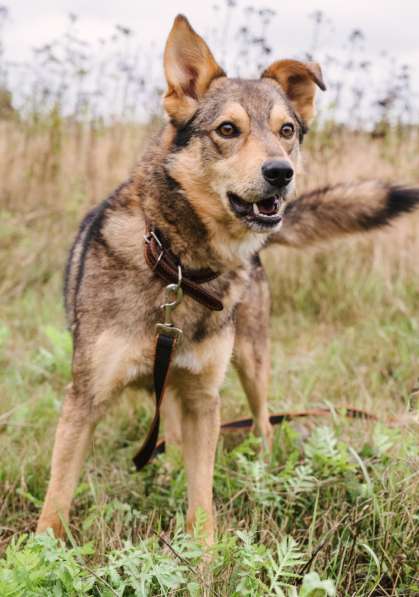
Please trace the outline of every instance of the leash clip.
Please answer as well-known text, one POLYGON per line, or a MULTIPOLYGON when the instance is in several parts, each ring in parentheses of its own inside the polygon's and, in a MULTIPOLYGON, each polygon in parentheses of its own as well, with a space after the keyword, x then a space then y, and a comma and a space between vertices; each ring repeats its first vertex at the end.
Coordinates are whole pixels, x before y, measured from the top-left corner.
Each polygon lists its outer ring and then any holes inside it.
POLYGON ((173 337, 175 337, 178 342, 182 339, 183 331, 179 328, 175 327, 172 321, 172 313, 181 302, 183 298, 183 291, 181 286, 182 282, 182 271, 180 266, 178 266, 178 279, 177 283, 170 284, 165 287, 167 302, 162 304, 160 308, 164 311, 164 323, 160 323, 156 324, 156 334, 164 334, 173 337), (169 299, 174 296, 174 301, 169 299))

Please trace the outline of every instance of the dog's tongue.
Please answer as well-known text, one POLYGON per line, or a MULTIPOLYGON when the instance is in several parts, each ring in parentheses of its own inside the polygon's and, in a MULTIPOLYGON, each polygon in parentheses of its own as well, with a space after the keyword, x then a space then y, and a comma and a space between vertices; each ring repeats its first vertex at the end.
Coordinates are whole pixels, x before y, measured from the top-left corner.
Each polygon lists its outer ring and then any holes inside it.
POLYGON ((258 202, 257 204, 257 208, 260 214, 267 215, 272 215, 276 213, 278 209, 279 200, 275 197, 271 197, 273 198, 268 198, 258 202))

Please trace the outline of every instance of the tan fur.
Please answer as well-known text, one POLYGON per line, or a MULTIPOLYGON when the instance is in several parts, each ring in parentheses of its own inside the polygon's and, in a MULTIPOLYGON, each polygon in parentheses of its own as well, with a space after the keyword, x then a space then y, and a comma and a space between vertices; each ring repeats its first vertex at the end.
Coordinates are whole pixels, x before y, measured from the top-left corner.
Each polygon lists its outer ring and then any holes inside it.
POLYGON ((161 415, 164 422, 164 434, 166 447, 166 451, 170 451, 171 446, 182 449, 182 430, 181 426, 182 422, 181 413, 181 402, 178 396, 172 387, 170 390, 166 390, 166 394, 161 406, 161 415))
MULTIPOLYGON (((281 125, 289 120, 289 116, 286 110, 283 105, 279 104, 275 104, 272 108, 269 119, 270 121, 271 128, 274 132, 280 130, 281 125)), ((285 140, 283 141, 284 149, 284 155, 286 155, 286 151, 291 143, 285 140)))

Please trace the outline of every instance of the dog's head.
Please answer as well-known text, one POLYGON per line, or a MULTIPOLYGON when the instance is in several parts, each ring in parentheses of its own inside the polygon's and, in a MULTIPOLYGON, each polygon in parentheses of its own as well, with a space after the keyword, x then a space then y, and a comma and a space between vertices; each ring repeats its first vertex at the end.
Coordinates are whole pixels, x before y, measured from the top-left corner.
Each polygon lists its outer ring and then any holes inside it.
POLYGON ((314 114, 314 102, 316 86, 325 89, 320 66, 314 63, 304 63, 293 60, 282 60, 275 62, 263 72, 260 80, 229 79, 216 62, 205 41, 195 33, 184 16, 177 16, 169 36, 164 55, 164 67, 168 87, 164 99, 164 106, 170 121, 171 132, 166 167, 168 174, 179 183, 201 218, 206 222, 215 222, 226 225, 230 235, 243 237, 252 233, 269 233, 279 229, 284 202, 294 187, 301 141, 314 114))

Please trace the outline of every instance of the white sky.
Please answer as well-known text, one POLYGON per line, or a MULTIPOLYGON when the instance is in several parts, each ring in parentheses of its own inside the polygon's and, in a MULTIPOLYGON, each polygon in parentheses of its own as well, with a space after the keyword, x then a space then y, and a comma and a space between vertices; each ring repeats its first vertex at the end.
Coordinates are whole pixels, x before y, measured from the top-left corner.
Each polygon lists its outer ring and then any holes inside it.
MULTIPOLYGON (((154 41, 162 45, 175 15, 180 12, 186 14, 196 29, 202 33, 215 23, 211 8, 215 0, 1 0, 10 8, 11 18, 6 34, 7 55, 21 58, 29 55, 31 47, 39 45, 65 29, 68 12, 73 12, 80 17, 80 31, 94 39, 109 34, 116 23, 129 26, 146 42, 154 41)), ((251 4, 256 7, 271 7, 278 12, 272 30, 278 37, 278 44, 283 52, 295 53, 307 45, 306 40, 311 31, 311 23, 307 16, 315 10, 322 10, 334 23, 336 30, 333 41, 337 46, 354 28, 361 28, 367 36, 367 48, 373 52, 387 49, 401 60, 419 66, 419 2, 415 0, 346 0, 294 0, 290 1, 268 0, 245 0, 240 3, 246 5, 251 4)))
MULTIPOLYGON (((74 13, 79 16, 78 30, 82 37, 95 41, 100 37, 110 37, 116 23, 126 25, 134 30, 139 41, 145 46, 151 43, 156 47, 156 54, 160 53, 174 17, 179 12, 184 13, 197 31, 203 35, 217 25, 212 7, 214 3, 224 4, 224 0, 15 0, 0 0, 0 4, 6 4, 10 11, 10 19, 5 32, 6 57, 10 60, 22 60, 30 57, 32 47, 44 44, 62 33, 66 29, 68 13, 74 13)), ((274 59, 294 56, 309 48, 313 29, 309 14, 316 10, 322 10, 333 24, 333 28, 329 27, 320 40, 320 49, 331 54, 340 51, 352 30, 361 29, 366 37, 366 59, 372 59, 384 50, 396 58, 398 64, 407 63, 412 67, 413 85, 415 92, 419 92, 419 0, 306 0, 238 0, 239 6, 270 7, 278 12, 269 30, 269 39, 275 47, 274 59)), ((384 77, 391 77, 393 73, 380 73, 384 77)), ((217 47, 213 51, 217 58, 217 47)))

